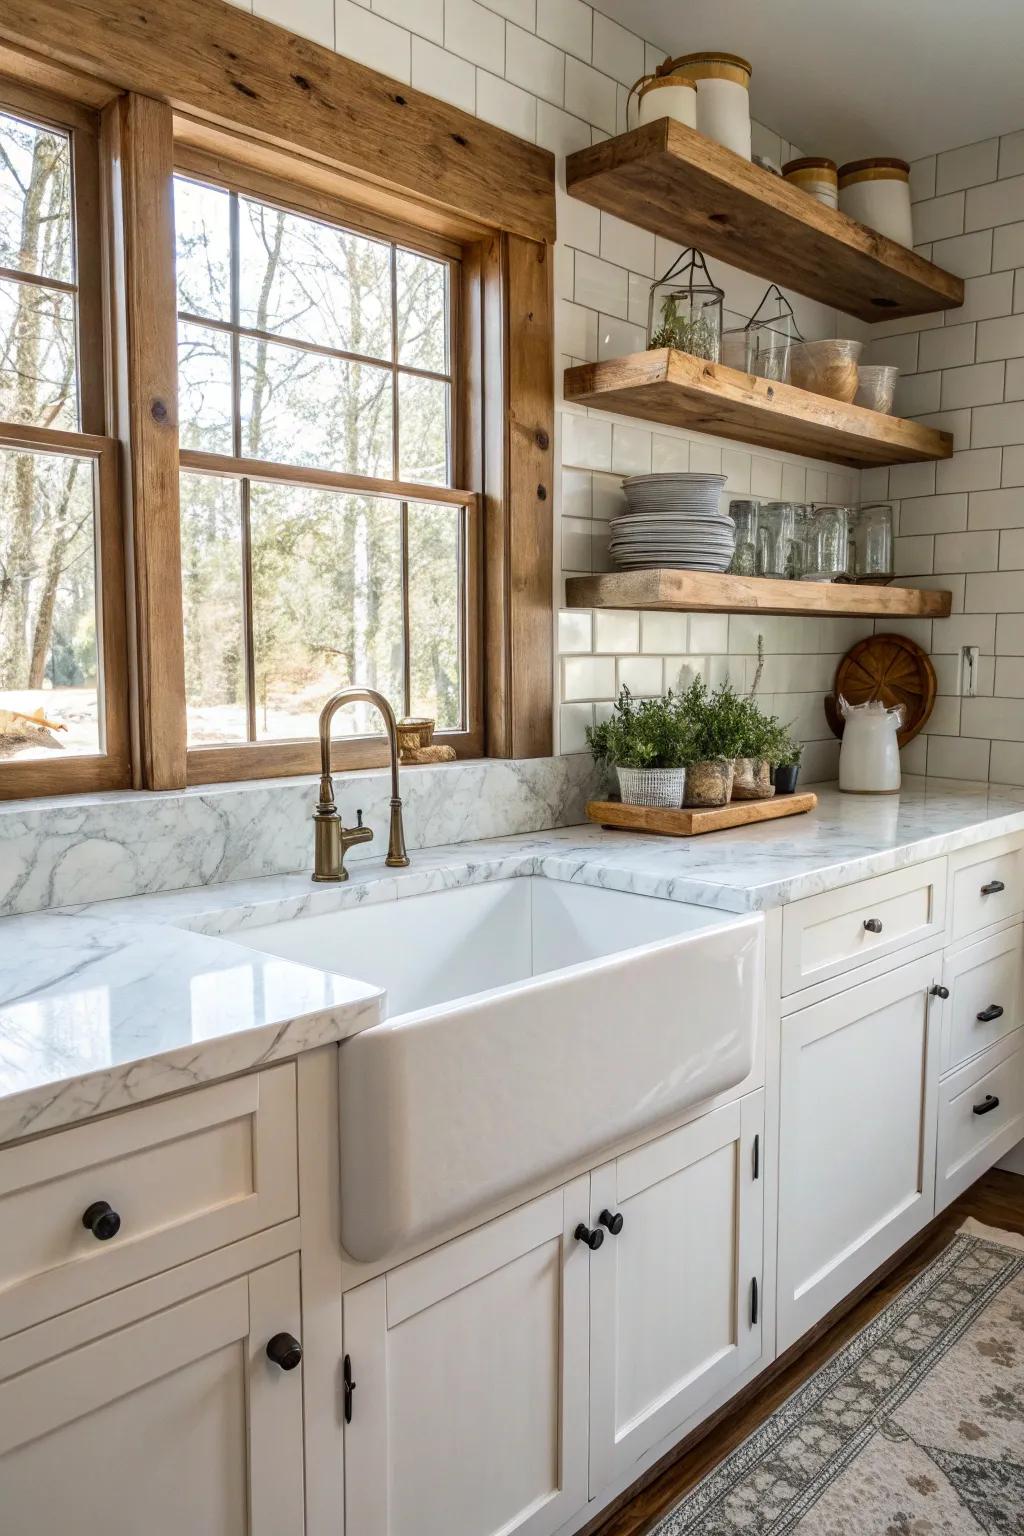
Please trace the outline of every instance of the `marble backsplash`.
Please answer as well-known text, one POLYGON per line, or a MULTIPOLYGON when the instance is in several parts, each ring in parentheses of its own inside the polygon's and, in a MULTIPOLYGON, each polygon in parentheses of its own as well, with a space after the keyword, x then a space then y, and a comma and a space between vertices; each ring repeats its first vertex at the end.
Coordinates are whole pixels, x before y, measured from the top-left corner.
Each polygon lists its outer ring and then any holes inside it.
MULTIPOLYGON (((301 871, 312 867, 313 833, 311 823, 318 781, 302 777, 156 793, 119 792, 0 804, 0 917, 60 906, 301 871)), ((401 783, 409 851, 580 823, 598 782, 589 756, 572 755, 554 758, 478 761, 405 769, 401 783)), ((347 862, 383 858, 387 849, 390 779, 385 769, 339 775, 336 785, 344 821, 353 825, 358 807, 375 835, 373 842, 351 849, 347 862)))

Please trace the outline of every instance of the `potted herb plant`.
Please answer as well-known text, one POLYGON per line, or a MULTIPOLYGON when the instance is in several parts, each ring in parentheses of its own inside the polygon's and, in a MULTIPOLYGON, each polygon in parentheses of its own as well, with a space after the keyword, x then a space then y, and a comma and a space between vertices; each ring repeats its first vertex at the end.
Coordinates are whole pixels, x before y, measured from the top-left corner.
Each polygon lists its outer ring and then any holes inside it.
POLYGON ((749 703, 738 695, 729 683, 724 683, 711 692, 703 678, 697 676, 679 700, 680 712, 689 724, 692 738, 689 744, 690 758, 685 787, 685 805, 695 807, 713 807, 727 804, 732 793, 735 760, 744 741, 749 703))
POLYGON ((637 701, 624 686, 609 718, 598 725, 587 729, 587 740, 596 762, 616 771, 623 804, 677 808, 682 805, 686 776, 686 766, 691 754, 691 727, 680 707, 680 700, 670 692, 664 697, 637 701))
POLYGON ((775 791, 777 795, 792 794, 796 788, 803 749, 803 745, 793 737, 788 729, 783 728, 783 734, 775 754, 774 777, 775 791))
POLYGON ((744 728, 741 749, 736 758, 732 798, 739 800, 770 798, 775 793, 771 780, 771 764, 774 752, 778 749, 784 729, 776 717, 766 715, 751 697, 745 700, 744 728))

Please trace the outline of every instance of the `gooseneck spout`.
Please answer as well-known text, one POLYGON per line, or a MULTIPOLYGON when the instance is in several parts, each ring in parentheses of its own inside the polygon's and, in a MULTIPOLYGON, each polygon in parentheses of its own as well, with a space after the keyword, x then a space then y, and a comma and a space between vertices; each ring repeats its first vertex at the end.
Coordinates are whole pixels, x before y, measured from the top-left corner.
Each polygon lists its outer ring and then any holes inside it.
POLYGON ((349 878, 343 859, 349 846, 372 839, 372 830, 362 827, 360 811, 357 827, 348 829, 343 827, 337 808, 330 763, 332 721, 339 708, 350 703, 365 702, 376 708, 382 716, 389 744, 391 783, 389 845, 385 862, 388 867, 406 867, 409 863, 405 843, 399 780, 397 724, 393 710, 387 699, 375 690, 350 686, 337 692, 325 702, 319 718, 319 732, 321 755, 321 773, 318 804, 314 813, 315 849, 314 881, 341 881, 349 878))

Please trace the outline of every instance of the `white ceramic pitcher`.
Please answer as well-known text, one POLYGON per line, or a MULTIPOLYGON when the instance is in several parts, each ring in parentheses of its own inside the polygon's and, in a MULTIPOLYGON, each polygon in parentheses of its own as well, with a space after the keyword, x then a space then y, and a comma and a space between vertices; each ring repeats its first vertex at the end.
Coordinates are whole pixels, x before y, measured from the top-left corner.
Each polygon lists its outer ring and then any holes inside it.
POLYGON ((862 705, 853 705, 840 695, 838 705, 845 722, 839 761, 839 788, 842 792, 869 794, 896 794, 901 786, 901 770, 897 735, 904 722, 904 711, 901 705, 889 710, 881 700, 870 701, 862 705))

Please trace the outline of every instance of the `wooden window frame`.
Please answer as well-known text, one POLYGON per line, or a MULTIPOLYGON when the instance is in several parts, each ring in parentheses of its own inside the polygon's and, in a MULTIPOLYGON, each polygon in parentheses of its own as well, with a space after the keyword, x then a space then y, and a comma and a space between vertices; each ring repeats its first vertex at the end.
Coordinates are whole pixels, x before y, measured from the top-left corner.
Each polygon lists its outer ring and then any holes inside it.
POLYGON ((51 126, 69 135, 71 143, 75 284, 53 284, 76 294, 76 360, 80 431, 0 422, 0 449, 84 459, 91 463, 93 484, 99 751, 0 761, 0 800, 127 787, 131 780, 123 538, 118 468, 119 444, 107 431, 103 254, 98 115, 92 110, 31 87, 0 79, 0 111, 51 126))
MULTIPOLYGON (((358 492, 399 500, 452 506, 462 510, 465 560, 464 605, 460 618, 465 729, 436 732, 435 742, 453 747, 458 757, 479 758, 484 750, 483 694, 479 636, 480 566, 482 555, 477 498, 472 491, 352 474, 180 448, 180 469, 258 482, 358 492)), ((446 261, 451 272, 449 338, 452 415, 452 476, 458 486, 466 459, 461 311, 463 247, 449 238, 379 215, 328 192, 318 192, 180 143, 175 147, 175 172, 242 195, 446 261)), ((313 737, 187 746, 187 783, 199 784, 320 771, 319 742, 313 737)), ((339 770, 383 765, 387 760, 386 742, 377 735, 338 737, 332 747, 332 765, 339 770)), ((391 359, 392 376, 397 380, 399 365, 391 359)), ((207 323, 196 315, 195 324, 207 323)))
MULTIPOLYGON (((496 757, 544 756, 552 751, 553 684, 552 436, 554 416, 552 242, 555 236, 553 155, 470 115, 218 0, 191 0, 172 8, 157 0, 90 0, 89 7, 68 7, 65 0, 7 0, 0 14, 0 71, 101 111, 114 305, 113 422, 121 444, 126 521, 133 783, 140 788, 178 789, 189 779, 185 737, 179 512, 172 185, 176 156, 194 151, 288 185, 289 199, 340 199, 365 209, 366 215, 455 241, 463 250, 463 353, 460 383, 468 429, 461 484, 478 497, 482 557, 479 582, 484 753, 496 757)), ((279 760, 264 773, 305 773, 310 760, 302 742, 289 761, 279 760)))

